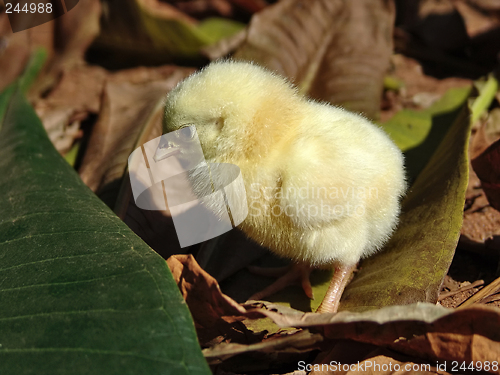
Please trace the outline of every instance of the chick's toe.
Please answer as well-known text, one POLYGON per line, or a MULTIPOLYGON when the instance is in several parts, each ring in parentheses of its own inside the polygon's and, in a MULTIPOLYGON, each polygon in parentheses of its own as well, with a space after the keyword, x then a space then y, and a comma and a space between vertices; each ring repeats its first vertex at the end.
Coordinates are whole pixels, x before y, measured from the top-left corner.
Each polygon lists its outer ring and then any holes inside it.
POLYGON ((312 287, 310 281, 310 274, 313 269, 310 265, 303 263, 293 263, 289 266, 280 268, 271 268, 249 267, 249 270, 253 273, 268 276, 276 275, 277 272, 283 274, 273 283, 263 290, 252 295, 248 300, 260 300, 276 293, 291 285, 297 284, 299 280, 305 293, 310 299, 314 299, 312 287))

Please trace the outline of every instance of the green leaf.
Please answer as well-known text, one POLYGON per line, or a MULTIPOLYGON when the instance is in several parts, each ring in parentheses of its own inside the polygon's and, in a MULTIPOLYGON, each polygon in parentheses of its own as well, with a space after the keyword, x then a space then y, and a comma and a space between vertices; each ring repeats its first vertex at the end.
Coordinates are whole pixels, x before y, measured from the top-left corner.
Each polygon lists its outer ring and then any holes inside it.
POLYGON ((26 94, 31 86, 34 82, 42 68, 47 58, 48 54, 46 49, 40 47, 35 50, 32 54, 26 66, 22 75, 19 80, 19 86, 22 92, 26 94))
POLYGON ((471 106, 472 116, 472 123, 474 124, 488 108, 491 104, 494 99, 498 89, 498 82, 492 73, 485 82, 477 81, 475 83, 480 93, 471 106))
POLYGON ((382 252, 363 261, 361 269, 345 291, 340 306, 340 310, 360 311, 392 305, 401 305, 413 303, 418 301, 435 303, 440 286, 452 261, 462 224, 465 193, 468 182, 468 147, 470 131, 470 112, 467 105, 463 105, 444 138, 430 160, 411 187, 402 204, 402 213, 398 229, 382 252))
POLYGON ((214 18, 199 22, 185 14, 166 2, 138 0, 123 0, 119 1, 105 1, 106 9, 106 14, 101 23, 101 32, 94 45, 100 50, 113 51, 115 56, 106 57, 106 63, 125 65, 156 64, 163 64, 177 59, 202 62, 204 58, 200 53, 201 48, 211 45, 226 37, 230 37, 245 27, 245 25, 237 22, 220 18, 214 18), (124 57, 128 57, 128 61, 123 61, 124 57))
POLYGON ((408 181, 413 182, 427 164, 446 134, 470 93, 470 87, 462 87, 464 88, 451 89, 446 92, 443 97, 426 110, 419 111, 413 110, 403 110, 399 112, 381 126, 389 135, 400 149, 404 151, 405 155, 405 165, 408 181))
POLYGON ((209 370, 199 348, 189 312, 163 259, 134 234, 82 183, 79 177, 53 147, 35 113, 19 90, 1 93, 1 99, 8 104, 0 114, 2 125, 0 133, 0 211, 2 215, 0 219, 0 374, 107 374, 210 374, 209 370))
MULTIPOLYGON (((6 87, 2 93, 0 93, 0 114, 4 113, 7 107, 9 99, 19 84, 20 89, 25 95, 28 91, 28 90, 35 80, 43 66, 47 58, 47 52, 44 48, 40 47, 35 50, 32 54, 27 64, 26 65, 22 74, 19 78, 19 82, 16 82, 6 87)), ((3 124, 0 121, 0 131, 3 124)))
POLYGON ((213 17, 214 18, 209 18, 201 22, 198 26, 197 30, 209 40, 210 44, 214 44, 224 38, 232 36, 241 31, 245 28, 245 24, 228 19, 213 17))

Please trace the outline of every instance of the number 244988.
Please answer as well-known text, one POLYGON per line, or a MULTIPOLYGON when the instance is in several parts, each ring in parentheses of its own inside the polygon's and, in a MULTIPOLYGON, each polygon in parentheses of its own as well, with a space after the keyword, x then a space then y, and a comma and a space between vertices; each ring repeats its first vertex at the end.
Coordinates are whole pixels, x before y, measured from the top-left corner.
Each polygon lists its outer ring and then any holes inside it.
POLYGON ((21 13, 21 12, 28 13, 52 13, 52 4, 50 3, 34 3, 26 4, 25 3, 21 10, 21 8, 19 3, 15 6, 14 7, 12 3, 6 3, 6 13, 14 13, 12 12, 21 13))

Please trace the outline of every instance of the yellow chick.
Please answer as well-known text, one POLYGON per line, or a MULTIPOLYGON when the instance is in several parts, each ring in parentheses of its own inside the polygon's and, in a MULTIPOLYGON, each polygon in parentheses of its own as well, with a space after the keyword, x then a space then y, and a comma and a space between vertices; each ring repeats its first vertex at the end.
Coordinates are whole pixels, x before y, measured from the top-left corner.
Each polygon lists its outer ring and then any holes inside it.
POLYGON ((396 226, 400 209, 400 199, 406 188, 402 153, 383 131, 363 117, 340 108, 306 98, 287 80, 256 65, 247 62, 224 61, 213 63, 179 83, 168 95, 165 103, 164 132, 175 131, 194 124, 207 162, 236 164, 240 168, 245 184, 249 212, 247 217, 239 227, 247 236, 278 255, 293 260, 296 264, 287 274, 252 299, 260 299, 277 291, 298 277, 307 295, 313 297, 308 275, 312 267, 335 267, 335 274, 318 312, 336 312, 342 292, 359 260, 374 253, 384 245, 396 226))

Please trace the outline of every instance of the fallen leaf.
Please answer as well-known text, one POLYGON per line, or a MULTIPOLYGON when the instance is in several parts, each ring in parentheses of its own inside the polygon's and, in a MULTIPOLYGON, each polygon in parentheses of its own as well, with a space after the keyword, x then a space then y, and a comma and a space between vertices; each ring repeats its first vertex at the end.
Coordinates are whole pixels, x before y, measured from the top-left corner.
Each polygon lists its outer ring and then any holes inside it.
POLYGON ((103 69, 99 67, 89 66, 79 66, 71 69, 63 71, 60 79, 48 95, 36 101, 34 105, 38 116, 40 117, 49 136, 57 150, 63 154, 69 151, 75 139, 80 136, 80 128, 81 122, 89 118, 90 115, 97 115, 100 110, 100 104, 104 83, 108 73, 103 69))
MULTIPOLYGON (((267 311, 261 311, 281 326, 307 327, 323 326, 324 338, 333 339, 347 339, 387 348, 425 361, 454 361, 470 363, 492 364, 500 358, 500 331, 495 327, 500 327, 500 313, 497 308, 478 306, 455 310, 427 303, 419 303, 411 305, 386 307, 361 313, 343 312, 333 314, 323 314, 305 313, 301 316, 296 314, 289 316, 267 311)), ((494 368, 490 367, 489 372, 499 374, 499 367, 494 368)))
MULTIPOLYGON (((246 310, 233 300, 222 293, 216 280, 203 270, 197 263, 192 255, 174 255, 167 259, 167 263, 180 290, 189 308, 194 319, 200 343, 204 348, 215 342, 228 342, 237 341, 247 344, 252 344, 258 342, 262 336, 253 335, 241 322, 246 317, 246 310)), ((239 349, 230 348, 228 352, 238 352, 239 349)), ((227 356, 220 352, 220 356, 227 356)))
POLYGON ((201 354, 189 313, 163 259, 127 228, 82 182, 75 172, 54 149, 33 109, 19 90, 8 90, 0 94, 0 103, 7 101, 7 106, 0 106, 0 169, 3 177, 0 186, 1 201, 0 238, 1 278, 0 329, 2 336, 0 355, 0 374, 78 374, 89 373, 102 375, 147 373, 210 374, 209 369, 201 354))
POLYGON ((407 171, 407 177, 411 183, 419 174, 428 162, 452 124, 470 93, 470 87, 462 87, 449 89, 441 98, 427 109, 418 111, 411 109, 406 109, 397 113, 390 119, 380 125, 389 135, 399 148, 405 152, 405 167, 407 171))
POLYGON ((221 18, 206 20, 200 22, 181 11, 170 4, 159 0, 127 0, 116 2, 107 0, 103 2, 104 11, 101 22, 102 30, 90 52, 90 59, 108 67, 119 68, 141 65, 158 65, 178 60, 195 62, 199 63, 203 60, 200 54, 200 49, 216 42, 223 36, 227 37, 244 28, 244 25, 232 20, 221 18), (115 52, 109 55, 110 50, 115 52))
POLYGON ((490 146, 481 154, 471 161, 474 170, 481 181, 481 186, 485 193, 491 206, 500 211, 500 139, 490 146))
POLYGON ((163 98, 179 81, 190 74, 192 70, 167 66, 160 68, 139 68, 121 72, 109 77, 104 88, 103 100, 98 120, 94 128, 79 172, 82 179, 91 189, 102 195, 115 181, 114 192, 107 200, 113 207, 121 181, 126 168, 128 157, 133 150, 149 140, 161 135, 161 123, 163 98))
POLYGON ((167 259, 167 263, 180 290, 182 295, 186 301, 197 324, 207 327, 214 324, 220 317, 227 315, 234 315, 243 314, 247 311, 233 300, 226 296, 221 292, 217 282, 196 263, 193 256, 189 255, 175 255, 167 259))
POLYGON ((372 1, 358 0, 346 2, 328 0, 305 2, 298 0, 285 0, 266 8, 252 18, 245 42, 239 47, 234 56, 237 59, 254 61, 292 80, 303 92, 316 99, 344 106, 351 110, 363 113, 372 119, 378 116, 384 76, 389 65, 389 58, 392 51, 392 33, 394 14, 394 5, 392 1, 372 1))
POLYGON ((224 343, 204 350, 203 353, 209 362, 209 364, 218 363, 239 354, 258 351, 259 352, 269 353, 286 352, 298 353, 301 351, 310 351, 316 348, 318 343, 324 340, 320 334, 313 334, 306 330, 302 330, 296 333, 273 338, 259 343, 249 345, 245 345, 229 343, 224 343))
POLYGON ((80 0, 77 5, 66 14, 54 20, 20 32, 12 33, 6 13, 0 14, 0 37, 6 48, 0 55, 0 69, 3 73, 0 77, 0 91, 10 83, 14 81, 21 72, 25 62, 34 50, 40 47, 45 48, 49 55, 43 71, 35 84, 31 86, 29 98, 36 99, 43 93, 49 90, 57 81, 60 75, 64 70, 72 68, 77 65, 82 64, 85 52, 99 32, 99 20, 101 8, 99 0, 80 0))
POLYGON ((12 84, 23 71, 24 67, 31 55, 36 49, 42 47, 46 49, 51 57, 53 53, 52 39, 53 33, 53 23, 48 23, 17 33, 13 33, 6 13, 0 13, 0 70, 3 74, 0 74, 0 90, 4 90, 9 84, 12 84))

